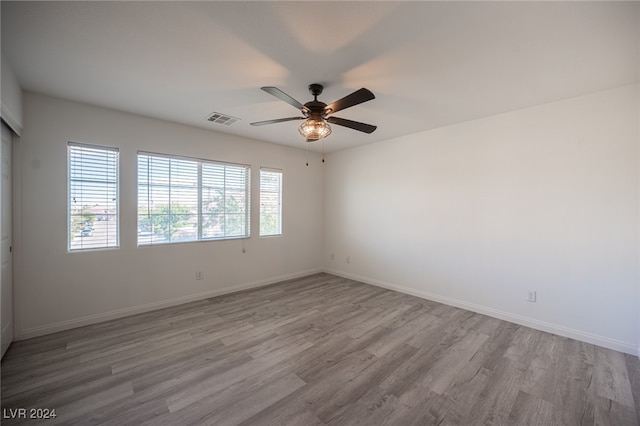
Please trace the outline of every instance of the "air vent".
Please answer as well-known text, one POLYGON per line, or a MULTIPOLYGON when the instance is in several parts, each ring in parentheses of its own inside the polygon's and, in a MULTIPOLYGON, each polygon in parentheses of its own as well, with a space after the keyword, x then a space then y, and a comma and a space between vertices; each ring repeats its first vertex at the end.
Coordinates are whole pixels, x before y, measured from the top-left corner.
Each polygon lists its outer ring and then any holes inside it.
POLYGON ((226 125, 230 125, 241 119, 234 117, 230 116, 220 113, 214 112, 206 119, 209 121, 215 123, 226 125))

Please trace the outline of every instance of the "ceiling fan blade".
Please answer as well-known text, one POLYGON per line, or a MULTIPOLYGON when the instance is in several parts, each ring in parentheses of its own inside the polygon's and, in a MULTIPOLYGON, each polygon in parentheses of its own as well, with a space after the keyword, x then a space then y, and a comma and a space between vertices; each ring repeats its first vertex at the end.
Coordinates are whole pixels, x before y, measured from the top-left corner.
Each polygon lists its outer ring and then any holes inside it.
POLYGON ((287 117, 289 118, 284 118, 255 122, 249 123, 253 126, 259 126, 278 123, 283 122, 297 120, 302 120, 307 119, 304 117, 287 117))
POLYGON ((303 112, 308 110, 304 105, 284 92, 279 89, 275 87, 269 86, 264 86, 266 87, 261 87, 261 91, 262 90, 293 106, 297 109, 303 111, 303 112))
POLYGON ((372 92, 365 88, 362 88, 340 99, 325 107, 325 114, 331 114, 336 112, 353 106, 376 98, 372 92))
POLYGON ((339 125, 370 134, 376 130, 377 126, 372 125, 341 118, 332 116, 327 118, 326 121, 333 124, 339 125))

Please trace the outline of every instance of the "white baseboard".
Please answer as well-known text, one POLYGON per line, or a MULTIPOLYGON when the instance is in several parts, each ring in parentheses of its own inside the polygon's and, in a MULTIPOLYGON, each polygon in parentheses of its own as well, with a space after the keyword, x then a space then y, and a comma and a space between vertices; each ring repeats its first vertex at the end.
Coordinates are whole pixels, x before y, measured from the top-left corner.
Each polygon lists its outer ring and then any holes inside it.
POLYGON ((70 329, 84 326, 160 309, 200 300, 221 295, 240 291, 264 286, 291 279, 299 278, 324 271, 319 268, 269 278, 262 280, 214 289, 204 292, 183 296, 176 298, 139 305, 102 313, 59 322, 42 326, 24 329, 14 337, 14 341, 32 338, 70 329))
POLYGON ((621 352, 631 354, 640 357, 640 347, 632 344, 582 331, 502 311, 487 307, 423 291, 341 271, 327 268, 318 268, 247 283, 230 286, 162 301, 154 302, 64 321, 37 327, 23 329, 14 336, 14 340, 23 340, 70 329, 178 305, 230 293, 264 286, 291 279, 299 278, 317 273, 323 272, 373 285, 475 312, 539 330, 578 340, 621 352))
POLYGON ((407 294, 429 300, 464 309, 535 329, 570 338, 606 348, 640 357, 640 347, 629 343, 562 326, 491 308, 407 287, 394 284, 325 267, 323 271, 331 274, 407 294))

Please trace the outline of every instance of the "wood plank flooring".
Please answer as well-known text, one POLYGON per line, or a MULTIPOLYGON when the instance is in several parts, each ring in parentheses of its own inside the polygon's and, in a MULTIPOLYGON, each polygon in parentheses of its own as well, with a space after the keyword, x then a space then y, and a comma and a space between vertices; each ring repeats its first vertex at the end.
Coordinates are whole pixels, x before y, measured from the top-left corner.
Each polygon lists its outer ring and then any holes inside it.
POLYGON ((640 361, 635 357, 509 323, 493 318, 327 274, 317 274, 308 277, 14 343, 1 363, 2 424, 139 425, 496 425, 639 425, 640 401, 640 361), (19 408, 55 409, 57 417, 51 420, 8 419, 19 408))

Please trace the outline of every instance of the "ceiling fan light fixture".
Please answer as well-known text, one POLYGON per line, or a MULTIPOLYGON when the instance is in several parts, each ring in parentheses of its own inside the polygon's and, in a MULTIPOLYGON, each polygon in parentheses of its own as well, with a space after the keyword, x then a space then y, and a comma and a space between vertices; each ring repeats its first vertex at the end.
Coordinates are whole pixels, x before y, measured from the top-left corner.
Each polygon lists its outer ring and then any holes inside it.
POLYGON ((325 138, 331 134, 331 128, 327 122, 323 119, 318 120, 313 118, 309 118, 302 123, 299 128, 299 131, 302 136, 306 138, 307 141, 316 141, 325 138))

